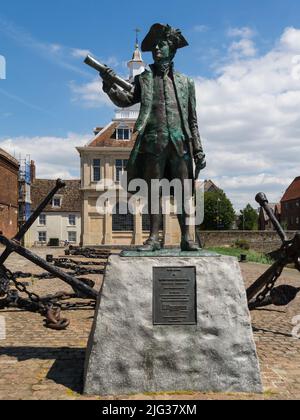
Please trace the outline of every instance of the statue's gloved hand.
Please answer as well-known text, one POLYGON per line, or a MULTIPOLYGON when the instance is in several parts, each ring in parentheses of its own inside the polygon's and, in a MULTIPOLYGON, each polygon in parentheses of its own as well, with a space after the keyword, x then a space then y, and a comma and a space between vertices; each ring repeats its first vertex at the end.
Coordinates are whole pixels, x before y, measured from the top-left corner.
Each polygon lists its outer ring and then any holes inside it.
POLYGON ((116 74, 113 70, 108 67, 100 72, 99 71, 100 76, 103 80, 103 88, 104 92, 108 92, 112 87, 114 85, 114 81, 116 76, 116 74))
POLYGON ((201 153, 200 153, 196 155, 194 159, 195 159, 196 170, 195 171, 195 179, 197 180, 199 176, 201 171, 206 168, 206 158, 205 154, 201 153))

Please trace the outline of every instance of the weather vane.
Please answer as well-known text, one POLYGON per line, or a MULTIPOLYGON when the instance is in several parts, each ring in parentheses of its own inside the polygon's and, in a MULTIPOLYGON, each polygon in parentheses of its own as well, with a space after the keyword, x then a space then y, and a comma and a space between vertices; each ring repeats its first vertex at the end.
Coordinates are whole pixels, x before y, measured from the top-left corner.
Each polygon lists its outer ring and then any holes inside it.
POLYGON ((137 28, 134 30, 136 33, 136 46, 140 45, 139 44, 138 34, 141 32, 141 29, 137 28))

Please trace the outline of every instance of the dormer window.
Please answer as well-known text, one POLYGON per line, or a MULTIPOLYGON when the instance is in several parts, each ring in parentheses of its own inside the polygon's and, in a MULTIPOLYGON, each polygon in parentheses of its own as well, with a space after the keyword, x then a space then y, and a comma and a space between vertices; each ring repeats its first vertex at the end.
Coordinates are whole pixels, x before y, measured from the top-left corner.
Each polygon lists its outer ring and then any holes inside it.
POLYGON ((128 129, 121 128, 117 129, 117 140, 130 140, 130 130, 128 129))
POLYGON ((52 207, 55 208, 61 208, 62 200, 62 198, 60 197, 54 197, 52 203, 52 207))
POLYGON ((116 129, 116 140, 123 141, 129 141, 131 138, 131 130, 126 126, 124 127, 120 126, 120 127, 116 129))

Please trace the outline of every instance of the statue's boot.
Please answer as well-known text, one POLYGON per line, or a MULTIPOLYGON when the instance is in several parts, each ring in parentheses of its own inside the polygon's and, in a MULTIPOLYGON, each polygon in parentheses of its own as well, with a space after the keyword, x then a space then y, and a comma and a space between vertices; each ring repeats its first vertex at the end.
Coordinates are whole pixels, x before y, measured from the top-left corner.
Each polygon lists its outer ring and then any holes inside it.
POLYGON ((150 237, 144 244, 144 245, 138 248, 138 252, 153 252, 161 250, 161 245, 159 241, 157 239, 153 238, 150 237))
POLYGON ((199 247, 194 241, 183 238, 181 242, 181 250, 184 252, 197 252, 201 250, 202 248, 199 247))

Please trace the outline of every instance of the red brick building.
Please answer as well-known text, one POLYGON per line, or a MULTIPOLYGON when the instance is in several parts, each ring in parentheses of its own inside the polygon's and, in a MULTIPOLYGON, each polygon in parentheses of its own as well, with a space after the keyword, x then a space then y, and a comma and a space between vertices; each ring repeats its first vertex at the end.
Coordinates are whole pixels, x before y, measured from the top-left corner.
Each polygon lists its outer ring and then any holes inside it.
POLYGON ((0 231, 2 231, 4 235, 12 238, 17 233, 18 219, 18 177, 19 165, 18 161, 2 149, 0 147, 0 231))
POLYGON ((300 230, 300 176, 295 179, 286 191, 281 201, 282 213, 282 222, 284 226, 287 230, 300 230))

